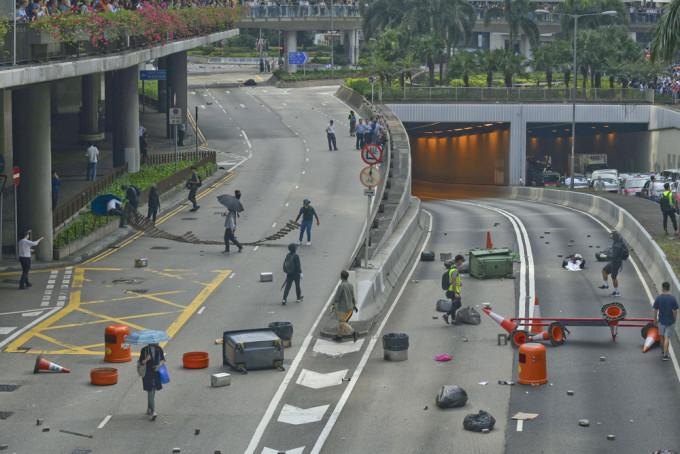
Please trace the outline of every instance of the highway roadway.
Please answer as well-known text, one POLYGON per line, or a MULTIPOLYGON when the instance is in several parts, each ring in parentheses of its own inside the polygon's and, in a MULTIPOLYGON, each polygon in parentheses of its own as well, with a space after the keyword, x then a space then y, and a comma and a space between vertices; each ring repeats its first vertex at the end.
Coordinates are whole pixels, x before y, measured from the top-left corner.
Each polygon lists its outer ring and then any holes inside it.
MULTIPOLYGON (((0 331, 0 385, 19 385, 13 390, 0 386, 0 444, 17 453, 131 452, 234 453, 388 453, 649 452, 680 447, 677 429, 679 392, 677 360, 662 363, 658 347, 643 355, 639 329, 622 327, 615 343, 606 327, 573 328, 564 347, 546 349, 549 384, 537 387, 499 385, 498 380, 517 381, 517 351, 496 341, 503 329, 482 313, 482 325, 448 327, 435 310, 443 262, 411 262, 372 333, 355 343, 333 344, 318 336, 318 326, 329 317, 328 305, 339 274, 353 250, 364 221, 365 202, 357 176, 363 165, 346 132, 347 106, 335 99, 333 86, 282 90, 267 86, 194 89, 188 105, 199 105, 199 124, 211 147, 220 150, 222 167, 213 183, 202 188, 199 211, 191 214, 186 203, 162 213, 161 228, 179 235, 189 230, 203 240, 221 240, 224 228, 216 195, 241 189, 246 210, 238 220, 237 237, 250 242, 271 234, 296 216, 303 198, 310 198, 322 221, 312 229, 312 246, 301 246, 304 302, 281 306, 282 263, 291 235, 275 243, 224 256, 219 246, 190 245, 133 235, 116 247, 71 268, 32 273, 34 287, 22 293, 0 285, 3 306, 2 325, 15 324, 15 331, 0 331), (144 413, 147 401, 133 363, 103 363, 103 328, 112 323, 126 323, 134 329, 165 329, 173 338, 165 345, 171 382, 156 396, 158 419, 152 423, 144 413), (241 375, 222 366, 220 346, 213 343, 226 330, 266 327, 271 321, 290 321, 295 329, 292 347, 286 350, 285 371, 267 370, 241 375), (381 336, 391 331, 410 335, 409 359, 404 362, 384 361, 381 336), (440 410, 435 405, 436 392, 445 384, 460 384, 470 397, 464 409, 440 410), (498 422, 490 434, 469 433, 461 428, 465 414, 487 409, 498 422), (107 366, 117 367, 120 375, 116 386, 92 387, 89 370, 107 366), (211 357, 209 369, 189 370, 180 366, 183 352, 208 351, 211 357), (69 374, 32 374, 37 353, 73 371, 69 374), (331 116, 338 121, 339 152, 327 151, 324 128, 331 116), (232 372, 231 386, 211 389, 210 373, 232 372), (509 418, 518 411, 539 413, 537 419, 520 423, 509 418), (258 282, 259 272, 274 272, 274 283, 258 282), (148 257, 148 268, 134 268, 134 258, 148 257), (433 361, 440 353, 454 356, 450 363, 433 361), (588 428, 577 425, 582 418, 591 420, 588 428), (65 434, 60 429, 92 436, 65 434)), ((495 312, 508 318, 532 312, 533 296, 538 295, 543 316, 599 317, 601 305, 612 300, 595 287, 601 284, 600 264, 593 261, 594 251, 611 243, 605 226, 586 215, 558 206, 499 199, 429 200, 424 192, 423 216, 428 227, 419 249, 465 254, 473 247, 484 247, 488 231, 495 246, 507 246, 519 254, 512 278, 487 280, 463 277, 464 304, 478 307, 488 301, 495 312), (561 268, 562 255, 580 252, 589 260, 586 270, 571 273, 561 268)), ((651 317, 650 299, 656 295, 632 255, 621 275, 621 301, 631 317, 651 317)))

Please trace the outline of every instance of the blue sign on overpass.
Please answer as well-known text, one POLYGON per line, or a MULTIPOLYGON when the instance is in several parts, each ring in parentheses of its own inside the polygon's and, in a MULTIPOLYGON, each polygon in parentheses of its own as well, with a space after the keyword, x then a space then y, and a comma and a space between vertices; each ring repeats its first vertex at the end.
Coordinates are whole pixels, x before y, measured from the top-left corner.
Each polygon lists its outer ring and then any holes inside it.
POLYGON ((140 70, 140 80, 167 80, 167 70, 140 70))
POLYGON ((288 63, 292 65, 298 65, 305 64, 308 60, 308 54, 305 52, 289 52, 288 55, 288 63))

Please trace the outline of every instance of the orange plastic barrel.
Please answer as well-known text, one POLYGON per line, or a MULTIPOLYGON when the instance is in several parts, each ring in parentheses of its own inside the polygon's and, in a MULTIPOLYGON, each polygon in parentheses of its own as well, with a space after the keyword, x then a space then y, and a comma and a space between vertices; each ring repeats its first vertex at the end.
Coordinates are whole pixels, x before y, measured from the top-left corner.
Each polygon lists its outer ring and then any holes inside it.
POLYGON ((183 366, 186 368, 196 369, 205 368, 209 366, 209 354, 206 352, 189 352, 184 354, 183 355, 183 366))
POLYGON ((131 361, 131 352, 129 346, 126 342, 126 338, 130 334, 130 330, 128 326, 115 324, 106 327, 105 332, 105 361, 114 363, 129 362, 131 361))
POLYGON ((544 345, 536 343, 527 343, 519 346, 519 374, 518 383, 528 385, 538 385, 547 383, 546 349, 544 345))
POLYGON ((117 369, 105 367, 106 368, 96 368, 91 370, 90 375, 91 379, 91 383, 95 385, 103 386, 116 384, 118 380, 118 373, 117 369))

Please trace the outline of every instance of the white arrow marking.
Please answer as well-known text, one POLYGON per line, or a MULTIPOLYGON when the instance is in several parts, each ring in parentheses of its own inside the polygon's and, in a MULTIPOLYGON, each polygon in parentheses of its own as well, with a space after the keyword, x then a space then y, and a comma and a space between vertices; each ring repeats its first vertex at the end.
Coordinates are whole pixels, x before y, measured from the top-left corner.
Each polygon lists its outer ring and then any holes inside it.
POLYGON ((314 352, 336 357, 355 352, 360 350, 363 344, 364 339, 361 339, 356 342, 347 342, 339 343, 322 339, 318 339, 313 348, 314 352))
POLYGON ((282 409, 279 416, 278 421, 289 424, 298 425, 316 422, 320 421, 329 407, 329 405, 325 405, 306 409, 302 409, 291 405, 285 404, 282 409))
POLYGON ((298 378, 296 383, 313 389, 319 389, 342 384, 342 379, 347 373, 349 369, 324 374, 305 369, 303 369, 298 378))
POLYGON ((281 453, 292 454, 302 454, 304 451, 305 446, 293 449, 284 451, 273 449, 266 447, 263 448, 262 454, 277 454, 281 453))

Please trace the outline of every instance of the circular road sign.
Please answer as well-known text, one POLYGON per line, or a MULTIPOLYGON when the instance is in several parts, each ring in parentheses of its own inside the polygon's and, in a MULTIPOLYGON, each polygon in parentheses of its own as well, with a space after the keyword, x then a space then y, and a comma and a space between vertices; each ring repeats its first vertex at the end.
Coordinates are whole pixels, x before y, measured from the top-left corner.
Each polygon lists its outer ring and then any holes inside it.
POLYGON ((13 181, 15 186, 19 184, 20 180, 20 170, 18 166, 15 166, 13 170, 13 181))
POLYGON ((364 146, 361 152, 362 159, 366 164, 371 165, 376 165, 381 161, 382 157, 382 148, 374 143, 370 143, 364 146))
POLYGON ((368 78, 368 82, 372 84, 376 82, 376 77, 374 76, 369 76, 368 78))
POLYGON ((381 181, 382 177, 379 169, 375 168, 371 166, 368 166, 361 170, 360 177, 361 182, 365 187, 372 188, 376 187, 381 181))

